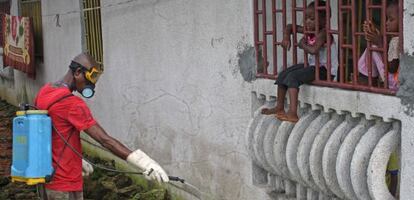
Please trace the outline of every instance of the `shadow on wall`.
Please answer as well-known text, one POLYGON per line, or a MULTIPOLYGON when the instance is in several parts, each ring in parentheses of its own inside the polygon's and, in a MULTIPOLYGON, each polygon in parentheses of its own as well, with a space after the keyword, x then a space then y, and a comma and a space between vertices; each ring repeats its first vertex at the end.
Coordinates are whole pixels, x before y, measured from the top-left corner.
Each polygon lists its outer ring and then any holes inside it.
POLYGON ((407 110, 404 110, 405 114, 412 117, 414 116, 414 68, 412 67, 414 63, 414 56, 411 56, 405 54, 401 56, 400 63, 401 61, 400 66, 401 66, 399 75, 400 87, 397 94, 397 97, 401 98, 401 103, 406 106, 407 110))
MULTIPOLYGON (((256 76, 256 71, 257 67, 256 62, 255 48, 254 47, 245 45, 242 50, 238 52, 238 65, 240 68, 240 72, 244 80, 248 82, 255 80, 256 76)), ((259 66, 262 66, 261 62, 260 64, 259 62, 259 66)))

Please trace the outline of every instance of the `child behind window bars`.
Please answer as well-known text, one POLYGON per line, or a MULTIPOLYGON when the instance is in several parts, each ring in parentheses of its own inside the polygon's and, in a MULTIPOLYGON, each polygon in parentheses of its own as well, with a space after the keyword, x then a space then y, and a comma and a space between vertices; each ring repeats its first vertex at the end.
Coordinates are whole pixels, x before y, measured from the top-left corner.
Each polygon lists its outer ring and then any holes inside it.
MULTIPOLYGON (((399 36, 394 36, 389 39, 387 65, 389 74, 388 75, 388 85, 389 89, 396 91, 399 86, 398 76, 399 66, 399 36)), ((386 32, 399 32, 399 10, 397 1, 391 1, 388 5, 386 11, 386 32)), ((372 51, 372 75, 373 85, 378 85, 378 76, 383 83, 385 79, 385 65, 382 58, 382 54, 376 51, 372 51)), ((374 47, 379 47, 383 46, 383 42, 381 33, 374 25, 371 21, 368 20, 364 22, 363 29, 365 36, 366 40, 372 43, 374 47)), ((364 84, 368 84, 368 72, 367 59, 369 59, 367 53, 366 49, 359 59, 358 64, 359 75, 358 82, 364 84)))
MULTIPOLYGON (((306 66, 302 63, 291 66, 279 73, 275 83, 278 85, 277 90, 277 105, 273 108, 264 108, 261 112, 266 115, 275 114, 278 119, 282 121, 287 121, 295 123, 299 120, 297 113, 298 100, 299 86, 306 83, 310 83, 315 80, 316 62, 316 57, 315 55, 319 53, 319 62, 320 66, 319 71, 319 76, 321 80, 326 80, 328 71, 327 68, 327 53, 328 49, 327 44, 326 22, 330 17, 325 10, 318 10, 319 27, 316 27, 315 2, 310 2, 305 9, 304 27, 297 25, 296 28, 297 32, 304 34, 298 45, 305 53, 310 54, 308 57, 308 66, 306 66), (288 91, 290 103, 288 112, 285 112, 284 107, 286 93, 288 91), (315 34, 316 30, 318 30, 318 34, 315 34), (311 32, 313 33, 307 33, 307 31, 311 32)), ((331 73, 330 75, 333 80, 337 74, 337 68, 338 64, 337 53, 337 49, 332 35, 330 35, 332 43, 330 48, 331 54, 331 73)), ((291 43, 290 37, 293 31, 292 24, 289 24, 284 30, 284 38, 281 45, 285 48, 290 49, 291 43)), ((324 0, 318 0, 318 6, 327 6, 324 0)))

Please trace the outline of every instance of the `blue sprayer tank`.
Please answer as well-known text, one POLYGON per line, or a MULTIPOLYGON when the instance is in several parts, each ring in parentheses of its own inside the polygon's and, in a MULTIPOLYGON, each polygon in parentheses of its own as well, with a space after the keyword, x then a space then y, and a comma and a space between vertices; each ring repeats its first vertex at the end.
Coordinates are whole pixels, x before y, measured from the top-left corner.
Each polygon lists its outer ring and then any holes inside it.
POLYGON ((51 137, 52 129, 51 119, 47 114, 47 110, 28 110, 26 111, 18 111, 16 116, 13 120, 13 141, 11 175, 13 182, 24 182, 29 185, 33 185, 47 182, 50 178, 53 172, 52 161, 51 137))

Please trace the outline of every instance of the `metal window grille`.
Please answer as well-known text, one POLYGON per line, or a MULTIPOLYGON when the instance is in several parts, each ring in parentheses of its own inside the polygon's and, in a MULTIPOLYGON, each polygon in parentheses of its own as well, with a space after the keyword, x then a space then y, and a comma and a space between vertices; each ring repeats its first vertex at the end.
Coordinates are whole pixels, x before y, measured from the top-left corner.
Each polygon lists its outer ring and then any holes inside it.
POLYGON ((33 28, 35 47, 35 56, 38 57, 42 57, 43 55, 43 46, 42 25, 41 4, 41 0, 21 0, 20 4, 21 10, 21 16, 28 17, 32 17, 33 21, 33 28))
POLYGON ((102 71, 103 69, 103 53, 102 36, 101 19, 100 0, 83 0, 83 7, 84 29, 84 36, 86 47, 87 52, 91 54, 101 66, 102 71))
MULTIPOLYGON (((332 68, 330 58, 330 51, 332 40, 330 35, 337 39, 338 47, 338 76, 336 81, 327 76, 327 80, 320 80, 319 73, 319 55, 316 55, 316 71, 314 84, 318 85, 380 93, 387 94, 395 94, 395 91, 390 90, 388 86, 388 61, 387 57, 388 39, 393 36, 399 36, 399 47, 401 52, 403 45, 403 0, 398 0, 399 18, 399 32, 386 32, 386 14, 387 0, 363 0, 359 1, 351 0, 326 0, 326 6, 319 6, 317 1, 315 1, 315 22, 319 22, 318 11, 325 10, 327 14, 327 22, 326 26, 327 38, 327 75, 331 74, 332 68), (374 47, 368 42, 364 40, 364 34, 361 27, 362 23, 366 18, 377 23, 377 28, 381 31, 382 37, 383 47, 374 47), (384 83, 374 85, 372 74, 372 51, 380 52, 385 66, 384 83), (368 77, 368 84, 363 84, 358 82, 358 60, 362 51, 367 46, 368 55, 367 59, 368 77), (337 29, 332 28, 332 20, 329 16, 335 16, 337 20, 337 29), (336 12, 331 12, 332 8, 331 5, 337 5, 336 12)), ((301 36, 296 29, 298 22, 298 18, 304 18, 307 4, 311 2, 306 0, 294 0, 290 1, 282 0, 253 0, 254 16, 254 35, 256 55, 256 60, 258 68, 257 73, 257 78, 262 78, 275 79, 280 71, 289 67, 287 63, 297 64, 299 59, 303 56, 303 61, 307 66, 307 54, 301 55, 298 49, 298 42, 301 36), (292 49, 289 51, 281 47, 282 35, 290 17, 293 26, 292 49)), ((305 34, 310 33, 305 30, 305 34)))

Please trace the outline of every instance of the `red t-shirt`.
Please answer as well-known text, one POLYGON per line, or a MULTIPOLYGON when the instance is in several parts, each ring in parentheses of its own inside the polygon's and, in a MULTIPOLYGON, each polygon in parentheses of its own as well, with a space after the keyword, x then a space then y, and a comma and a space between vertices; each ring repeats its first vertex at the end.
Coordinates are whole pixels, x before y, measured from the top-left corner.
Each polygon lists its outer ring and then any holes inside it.
MULTIPOLYGON (((87 105, 80 97, 74 96, 70 96, 58 102, 49 108, 49 114, 55 127, 72 146, 80 153, 82 153, 80 138, 80 132, 96 124, 96 123, 87 105)), ((55 175, 50 183, 46 184, 46 188, 59 191, 83 191, 82 166, 82 158, 76 155, 69 146, 65 147, 65 143, 52 128, 52 144, 53 166, 55 170, 55 175)), ((46 109, 51 104, 64 96, 71 94, 70 90, 66 87, 55 87, 50 84, 47 84, 41 88, 36 97, 35 102, 39 109, 46 109)))

